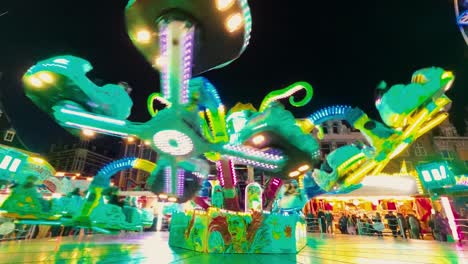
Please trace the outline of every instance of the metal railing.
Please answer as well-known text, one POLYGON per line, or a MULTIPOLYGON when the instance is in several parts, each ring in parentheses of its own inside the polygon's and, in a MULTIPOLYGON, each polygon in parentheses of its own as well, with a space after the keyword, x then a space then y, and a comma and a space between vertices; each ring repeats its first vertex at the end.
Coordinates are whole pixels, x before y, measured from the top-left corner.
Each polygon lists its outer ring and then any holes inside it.
POLYGON ((25 240, 32 239, 36 231, 37 226, 36 225, 16 224, 15 223, 15 227, 13 231, 9 233, 4 235, 0 235, 0 241, 21 240, 25 240))
POLYGON ((312 233, 324 233, 325 230, 322 231, 321 219, 320 218, 306 217, 307 231, 307 232, 312 233))
POLYGON ((455 223, 457 228, 457 231, 459 235, 460 240, 468 240, 468 219, 455 219, 455 223))
POLYGON ((375 222, 363 221, 358 218, 357 225, 358 231, 358 235, 369 236, 384 236, 397 237, 408 238, 410 234, 406 232, 408 232, 404 227, 403 223, 402 223, 401 219, 397 219, 397 223, 388 223, 388 221, 375 222))

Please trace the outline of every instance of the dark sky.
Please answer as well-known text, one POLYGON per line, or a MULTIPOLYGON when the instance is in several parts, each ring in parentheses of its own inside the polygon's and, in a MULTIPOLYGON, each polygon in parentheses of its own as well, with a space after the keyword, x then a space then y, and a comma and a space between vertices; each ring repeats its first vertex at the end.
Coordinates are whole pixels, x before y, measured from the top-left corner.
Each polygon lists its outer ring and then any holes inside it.
MULTIPOLYGON (((314 87, 314 97, 308 106, 293 111, 297 117, 304 117, 321 107, 333 104, 348 104, 360 107, 378 120, 373 103, 375 86, 383 79, 390 85, 398 83, 409 83, 412 71, 429 66, 438 66, 454 71, 457 80, 448 95, 454 102, 451 115, 458 128, 463 129, 463 119, 468 99, 468 49, 456 25, 452 1, 444 0, 343 1, 275 0, 251 0, 250 4, 253 18, 253 26, 251 42, 244 54, 236 61, 224 68, 204 74, 217 88, 224 103, 229 107, 240 101, 251 102, 258 107, 264 95, 299 80, 309 81, 314 87)), ((91 75, 109 82, 127 81, 134 89, 132 96, 135 101, 131 120, 144 121, 149 118, 146 111, 146 97, 151 93, 159 90, 159 76, 133 47, 127 37, 123 17, 125 1, 113 0, 54 1, 50 0, 15 0, 3 7, 0 3, 0 13, 9 10, 8 14, 0 17, 0 70, 6 73, 0 85, 3 90, 3 101, 8 101, 7 111, 14 120, 18 130, 29 131, 54 124, 48 120, 26 99, 21 97, 20 77, 26 69, 39 60, 61 54, 71 54, 85 58, 93 64, 94 69, 91 75)), ((44 145, 49 142, 43 138, 44 145)))

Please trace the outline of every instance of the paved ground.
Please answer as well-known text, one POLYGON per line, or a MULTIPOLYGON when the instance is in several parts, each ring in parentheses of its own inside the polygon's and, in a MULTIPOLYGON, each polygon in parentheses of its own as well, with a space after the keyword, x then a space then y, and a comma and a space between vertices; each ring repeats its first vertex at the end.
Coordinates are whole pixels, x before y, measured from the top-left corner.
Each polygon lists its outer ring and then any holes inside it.
POLYGON ((374 264, 383 263, 393 264, 400 263, 468 263, 468 245, 458 246, 452 243, 444 243, 424 240, 410 240, 406 241, 400 239, 337 235, 333 237, 316 235, 310 235, 307 246, 297 255, 209 255, 176 248, 170 248, 167 243, 168 233, 123 234, 118 236, 108 236, 100 235, 77 238, 66 237, 57 239, 50 239, 23 241, 0 242, 0 263, 155 263, 159 264, 172 263, 186 263, 201 264, 205 263, 224 264, 248 264, 325 263, 370 263, 374 264))

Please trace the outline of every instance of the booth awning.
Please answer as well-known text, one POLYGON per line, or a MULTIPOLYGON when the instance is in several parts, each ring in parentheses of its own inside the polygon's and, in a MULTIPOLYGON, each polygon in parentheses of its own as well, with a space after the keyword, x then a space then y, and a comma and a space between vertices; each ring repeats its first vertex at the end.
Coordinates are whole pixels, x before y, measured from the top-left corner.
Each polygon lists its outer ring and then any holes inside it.
POLYGON ((121 196, 132 196, 139 197, 143 196, 150 197, 156 197, 156 196, 153 192, 147 191, 120 191, 119 194, 121 196))
POLYGON ((327 198, 325 199, 334 198, 339 198, 346 199, 348 196, 350 199, 358 197, 386 197, 390 198, 407 197, 421 194, 418 191, 417 182, 415 178, 411 176, 403 176, 381 175, 378 176, 369 176, 365 178, 362 182, 362 187, 349 193, 341 194, 330 194, 324 195, 315 198, 327 198))

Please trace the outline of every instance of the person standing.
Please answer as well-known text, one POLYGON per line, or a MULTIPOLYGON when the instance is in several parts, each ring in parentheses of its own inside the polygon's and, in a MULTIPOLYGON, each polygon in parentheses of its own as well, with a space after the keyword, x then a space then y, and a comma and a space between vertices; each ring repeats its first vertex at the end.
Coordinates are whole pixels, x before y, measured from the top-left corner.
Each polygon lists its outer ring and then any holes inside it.
POLYGON ((347 227, 348 218, 345 213, 342 213, 342 215, 339 220, 339 227, 342 234, 348 234, 347 227))
POLYGON ((326 214, 325 212, 326 228, 326 232, 332 234, 333 234, 333 222, 334 218, 332 212, 331 214, 330 210, 327 210, 326 214))
POLYGON ((355 235, 357 234, 356 230, 357 224, 356 216, 354 215, 352 215, 348 217, 347 224, 347 230, 348 234, 355 235))
POLYGON ((410 237, 413 239, 419 239, 420 237, 420 228, 419 221, 414 214, 413 215, 412 213, 408 215, 408 221, 410 229, 410 237))
POLYGON ((322 233, 326 233, 327 231, 326 227, 326 223, 325 214, 322 209, 319 209, 319 210, 318 214, 317 214, 320 226, 321 231, 322 233))
POLYGON ((400 228, 400 232, 403 238, 408 238, 408 234, 407 232, 408 228, 408 224, 403 214, 401 213, 397 213, 398 225, 399 223, 400 228))
POLYGON ((382 219, 380 214, 381 213, 377 212, 373 219, 373 228, 379 237, 381 237, 383 236, 384 224, 382 223, 382 219))
POLYGON ((398 220, 397 216, 394 215, 392 211, 388 211, 388 212, 385 216, 385 218, 387 221, 389 229, 392 231, 392 234, 396 239, 397 235, 398 220))
POLYGON ((447 241, 447 236, 448 232, 446 224, 444 219, 440 212, 436 211, 434 218, 434 232, 438 241, 447 241))

